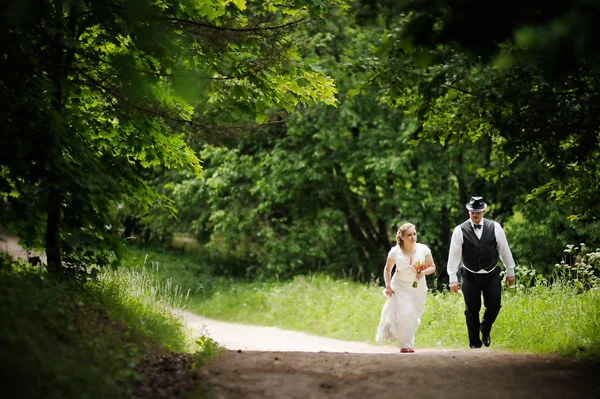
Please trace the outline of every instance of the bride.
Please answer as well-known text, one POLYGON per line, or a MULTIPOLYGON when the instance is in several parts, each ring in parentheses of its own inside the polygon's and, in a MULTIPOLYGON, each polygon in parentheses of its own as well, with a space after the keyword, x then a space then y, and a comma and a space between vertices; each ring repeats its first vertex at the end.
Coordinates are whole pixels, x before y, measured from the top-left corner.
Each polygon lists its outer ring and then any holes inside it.
POLYGON ((404 223, 398 230, 396 234, 397 245, 390 249, 384 271, 385 290, 384 294, 388 297, 383 307, 379 324, 377 329, 376 340, 379 344, 388 341, 397 341, 401 353, 413 353, 415 333, 419 325, 424 310, 427 290, 426 280, 422 276, 434 273, 436 269, 430 250, 426 245, 417 243, 417 235, 415 225, 410 223, 404 223), (417 270, 420 264, 424 264, 424 270, 417 270), (392 277, 391 272, 395 264, 396 269, 392 277))

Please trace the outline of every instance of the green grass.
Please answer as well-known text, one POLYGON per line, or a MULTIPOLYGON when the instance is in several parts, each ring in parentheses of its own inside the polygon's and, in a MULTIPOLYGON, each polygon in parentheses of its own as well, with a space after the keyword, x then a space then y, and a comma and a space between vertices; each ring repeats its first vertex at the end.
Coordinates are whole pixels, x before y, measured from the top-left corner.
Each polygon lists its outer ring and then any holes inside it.
POLYGON ((184 328, 182 318, 171 311, 173 306, 180 306, 185 299, 185 295, 167 282, 153 283, 153 276, 143 269, 132 272, 123 269, 101 273, 97 281, 80 282, 53 278, 42 270, 0 257, 0 321, 0 397, 41 398, 125 398, 137 378, 136 367, 146 354, 169 351, 191 352, 197 348, 197 338, 184 328))
POLYGON ((134 326, 138 334, 156 343, 168 351, 183 352, 191 352, 194 347, 194 337, 186 330, 182 317, 173 310, 184 308, 187 294, 180 291, 179 287, 171 285, 170 280, 158 282, 150 272, 145 269, 136 270, 120 269, 113 271, 107 271, 99 275, 98 279, 101 284, 92 286, 100 291, 102 302, 116 319, 129 326, 134 326))
MULTIPOLYGON (((248 282, 211 277, 201 258, 171 252, 158 253, 138 248, 132 254, 158 264, 158 275, 170 278, 187 288, 203 287, 190 296, 189 309, 204 316, 227 321, 279 327, 332 338, 373 343, 381 309, 385 301, 381 287, 333 279, 325 276, 301 276, 287 282, 248 282)), ((557 353, 563 355, 583 357, 600 357, 600 291, 596 289, 579 292, 564 282, 556 285, 539 285, 531 289, 520 287, 503 290, 503 306, 492 333, 494 349, 539 353, 557 353)), ((416 347, 441 348, 467 348, 468 344, 462 295, 429 292, 424 315, 415 340, 416 347)))
POLYGON ((222 284, 226 283, 227 279, 221 278, 216 278, 212 276, 212 270, 203 258, 194 253, 184 253, 179 251, 155 250, 134 246, 128 248, 125 258, 122 261, 122 268, 130 270, 137 270, 146 269, 163 281, 169 280, 174 285, 196 297, 205 295, 209 295, 222 284))
POLYGON ((507 343, 509 348, 543 353, 554 352, 565 355, 589 357, 600 357, 600 291, 595 289, 579 293, 575 288, 564 285, 555 285, 550 287, 538 286, 526 292, 511 291, 512 295, 505 295, 501 312, 502 318, 494 336, 496 340, 507 343))

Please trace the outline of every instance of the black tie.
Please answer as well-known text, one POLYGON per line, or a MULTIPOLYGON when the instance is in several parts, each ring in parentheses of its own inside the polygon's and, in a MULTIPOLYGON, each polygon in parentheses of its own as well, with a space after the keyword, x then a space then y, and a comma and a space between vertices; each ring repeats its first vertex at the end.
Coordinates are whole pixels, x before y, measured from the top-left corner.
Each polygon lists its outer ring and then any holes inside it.
POLYGON ((482 227, 482 225, 480 224, 474 224, 474 228, 477 229, 481 229, 482 227))

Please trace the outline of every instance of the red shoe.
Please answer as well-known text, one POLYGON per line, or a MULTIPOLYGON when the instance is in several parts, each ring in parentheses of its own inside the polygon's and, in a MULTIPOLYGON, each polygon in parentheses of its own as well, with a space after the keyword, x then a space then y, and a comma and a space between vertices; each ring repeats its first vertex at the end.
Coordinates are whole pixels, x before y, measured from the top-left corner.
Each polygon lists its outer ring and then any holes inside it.
POLYGON ((414 353, 414 349, 410 348, 401 348, 400 352, 403 353, 414 353))

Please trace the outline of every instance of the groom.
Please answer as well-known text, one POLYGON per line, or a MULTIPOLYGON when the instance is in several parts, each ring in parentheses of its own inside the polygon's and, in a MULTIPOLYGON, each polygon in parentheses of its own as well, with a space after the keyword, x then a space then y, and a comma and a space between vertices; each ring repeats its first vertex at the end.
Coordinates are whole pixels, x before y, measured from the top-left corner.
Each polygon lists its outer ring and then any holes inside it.
POLYGON ((483 345, 490 346, 491 342, 490 332, 501 307, 501 280, 498 259, 502 261, 506 269, 505 281, 509 287, 515 282, 514 270, 515 264, 504 231, 499 223, 483 218, 487 205, 482 197, 474 195, 466 205, 470 219, 455 227, 451 241, 447 266, 451 291, 458 294, 458 285, 457 272, 461 262, 463 267, 461 284, 465 305, 465 314, 470 346, 471 349, 479 348, 483 345), (482 320, 479 318, 482 294, 484 302, 485 310, 482 320))

